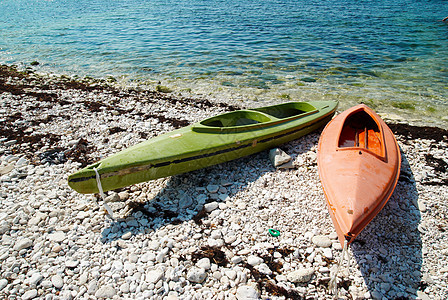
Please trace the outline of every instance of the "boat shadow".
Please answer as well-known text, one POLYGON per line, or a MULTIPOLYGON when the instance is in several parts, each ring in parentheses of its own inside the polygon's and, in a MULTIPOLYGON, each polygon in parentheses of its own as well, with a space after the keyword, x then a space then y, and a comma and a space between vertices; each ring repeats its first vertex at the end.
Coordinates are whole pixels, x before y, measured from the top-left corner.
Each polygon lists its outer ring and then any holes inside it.
POLYGON ((418 227, 421 217, 418 207, 418 194, 413 174, 406 156, 402 153, 402 163, 399 181, 391 198, 382 210, 362 232, 351 245, 351 250, 370 293, 372 299, 390 298, 392 294, 394 299, 417 299, 417 291, 424 288, 421 283, 422 279, 421 271, 422 265, 422 241, 418 227))
MULTIPOLYGON (((226 203, 227 197, 231 198, 268 172, 284 172, 273 167, 269 158, 269 151, 267 150, 252 155, 198 170, 142 184, 135 190, 142 190, 141 194, 133 199, 128 200, 125 205, 128 210, 124 217, 115 220, 102 230, 101 239, 102 243, 111 243, 115 241, 122 240, 124 235, 129 232, 134 236, 156 232, 161 228, 169 225, 173 226, 193 220, 191 227, 191 235, 202 232, 220 224, 210 224, 208 216, 219 211, 220 207, 226 203)), ((308 152, 314 144, 300 139, 279 146, 294 159, 300 154, 308 152)))
POLYGON ((123 235, 130 231, 135 235, 151 233, 169 224, 174 226, 192 220, 192 235, 202 232, 206 228, 210 226, 207 216, 215 210, 219 210, 219 205, 225 205, 227 197, 231 197, 238 193, 267 172, 275 171, 268 158, 268 150, 256 154, 202 169, 143 184, 138 188, 143 190, 139 197, 126 201, 127 211, 124 217, 111 222, 109 226, 103 229, 101 238, 104 244, 122 239, 123 235), (153 188, 159 190, 154 192, 153 188), (147 194, 146 198, 141 196, 147 194))

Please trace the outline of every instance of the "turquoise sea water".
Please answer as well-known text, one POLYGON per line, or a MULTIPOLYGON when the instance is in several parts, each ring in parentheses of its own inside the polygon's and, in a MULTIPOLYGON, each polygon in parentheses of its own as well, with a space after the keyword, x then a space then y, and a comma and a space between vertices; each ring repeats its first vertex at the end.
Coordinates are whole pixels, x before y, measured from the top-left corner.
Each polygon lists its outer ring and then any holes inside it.
POLYGON ((0 0, 0 63, 29 65, 33 61, 40 62, 39 68, 51 72, 99 77, 113 76, 129 82, 145 84, 162 84, 176 91, 189 91, 224 100, 232 98, 244 101, 247 105, 293 100, 338 99, 342 109, 363 101, 381 113, 396 114, 409 119, 419 119, 428 124, 448 126, 448 24, 441 21, 448 13, 448 2, 444 0, 425 1, 407 0, 214 0, 77 0, 0 0))

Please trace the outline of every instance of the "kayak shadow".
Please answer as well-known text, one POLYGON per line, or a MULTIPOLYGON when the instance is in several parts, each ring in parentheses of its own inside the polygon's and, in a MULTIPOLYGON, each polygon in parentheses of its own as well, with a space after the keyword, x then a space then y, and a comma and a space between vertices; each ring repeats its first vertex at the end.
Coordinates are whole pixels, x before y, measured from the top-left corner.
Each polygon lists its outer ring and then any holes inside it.
POLYGON ((417 291, 424 288, 421 283, 422 279, 421 271, 422 265, 422 241, 418 227, 421 217, 417 202, 419 197, 412 172, 406 157, 402 151, 402 163, 399 181, 392 196, 386 205, 351 245, 351 250, 370 293, 371 298, 378 299, 384 298, 405 299, 417 299, 417 291))
POLYGON ((202 169, 142 184, 137 188, 142 190, 141 194, 133 199, 128 200, 124 206, 127 211, 124 217, 111 222, 109 226, 102 231, 102 243, 108 243, 125 238, 127 232, 129 236, 152 233, 169 224, 174 226, 192 220, 191 235, 202 233, 203 229, 220 224, 209 224, 208 216, 226 205, 226 200, 245 188, 265 173, 275 171, 269 160, 267 150, 256 154, 202 169))
MULTIPOLYGON (((124 216, 111 222, 109 226, 103 229, 101 239, 102 243, 110 243, 143 234, 158 234, 165 231, 161 227, 170 226, 175 226, 182 223, 191 221, 189 237, 198 236, 207 230, 221 226, 210 222, 214 214, 219 213, 220 209, 225 209, 227 201, 241 191, 245 189, 265 174, 271 172, 284 172, 273 167, 269 159, 269 151, 266 150, 255 154, 187 173, 143 183, 136 187, 136 191, 141 190, 140 196, 132 193, 132 198, 125 203, 118 202, 119 205, 124 206, 123 210, 127 210, 124 216)), ((315 143, 307 142, 300 139, 279 146, 289 154, 293 160, 299 155, 308 152, 315 143)), ((128 190, 133 190, 131 186, 128 190)))

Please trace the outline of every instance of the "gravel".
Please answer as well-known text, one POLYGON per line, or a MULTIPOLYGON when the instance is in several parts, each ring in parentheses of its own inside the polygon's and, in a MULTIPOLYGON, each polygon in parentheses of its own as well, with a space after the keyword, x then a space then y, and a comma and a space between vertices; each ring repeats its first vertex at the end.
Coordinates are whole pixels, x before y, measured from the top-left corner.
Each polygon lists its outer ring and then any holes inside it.
MULTIPOLYGON (((108 218, 104 208, 98 205, 98 195, 81 195, 69 188, 66 179, 69 174, 90 163, 149 138, 188 124, 238 107, 237 103, 227 104, 200 99, 185 99, 179 96, 127 87, 114 87, 103 81, 17 71, 4 65, 0 69, 0 298, 25 299, 278 299, 292 298, 333 299, 327 284, 337 268, 341 250, 327 210, 317 171, 316 152, 320 131, 279 147, 292 159, 292 168, 279 170, 271 165, 268 151, 205 169, 139 184, 106 194, 116 219, 108 218), (269 229, 279 230, 280 236, 269 235, 269 229)), ((422 130, 411 124, 396 123, 391 125, 402 151, 402 169, 396 190, 384 208, 349 247, 349 258, 343 263, 337 276, 339 297, 343 299, 448 299, 448 176, 447 133, 445 129, 422 130)))

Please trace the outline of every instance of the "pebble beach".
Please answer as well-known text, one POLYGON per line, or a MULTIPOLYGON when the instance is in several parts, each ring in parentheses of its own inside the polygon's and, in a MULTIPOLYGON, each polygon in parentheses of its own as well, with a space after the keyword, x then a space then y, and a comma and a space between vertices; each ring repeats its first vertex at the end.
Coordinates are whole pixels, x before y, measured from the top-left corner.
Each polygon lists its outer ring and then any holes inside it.
POLYGON ((144 183, 106 193, 106 201, 113 211, 113 218, 109 217, 98 195, 82 195, 70 189, 67 183, 68 175, 91 163, 147 139, 220 113, 242 108, 240 104, 203 97, 188 98, 162 89, 158 91, 129 86, 118 86, 114 81, 36 73, 31 69, 19 70, 15 67, 2 65, 0 73, 0 298, 7 299, 350 299, 448 299, 448 131, 443 128, 416 126, 403 120, 385 120, 395 134, 402 153, 401 173, 395 192, 382 210, 349 247, 347 256, 336 273, 342 250, 327 210, 317 170, 317 148, 320 130, 279 147, 292 157, 293 168, 279 170, 271 165, 268 151, 197 171, 144 183), (337 276, 338 295, 331 294, 327 286, 332 276, 337 276))

